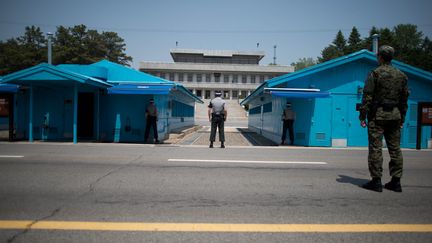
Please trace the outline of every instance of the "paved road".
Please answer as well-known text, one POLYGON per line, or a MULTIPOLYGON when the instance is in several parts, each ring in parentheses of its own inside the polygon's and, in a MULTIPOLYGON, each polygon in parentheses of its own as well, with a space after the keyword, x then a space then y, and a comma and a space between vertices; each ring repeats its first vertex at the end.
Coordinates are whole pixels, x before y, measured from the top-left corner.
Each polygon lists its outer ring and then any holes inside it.
POLYGON ((366 160, 367 151, 359 149, 325 149, 282 147, 235 147, 209 149, 205 146, 196 146, 105 144, 51 144, 47 143, 23 144, 0 143, 0 229, 0 242, 343 242, 432 242, 432 151, 405 150, 405 174, 403 179, 404 193, 385 192, 379 193, 364 190, 358 186, 368 180, 366 160), (12 221, 43 228, 30 230, 17 226, 11 230, 12 221), (377 233, 391 223, 396 232, 377 233), (327 227, 330 232, 322 233, 312 232, 323 226, 327 227), (425 225, 427 232, 419 233, 411 232, 425 225), (109 230, 100 228, 99 222, 110 222, 101 225, 114 227, 109 230), (180 232, 179 227, 185 227, 186 232, 180 232), (269 229, 266 234, 258 229, 269 229), (292 232, 293 224, 299 228, 292 232), (141 223, 137 226, 124 223, 141 223), (93 222, 84 225, 79 222, 93 222))
MULTIPOLYGON (((225 145, 229 147, 230 146, 273 146, 277 145, 272 141, 251 131, 246 127, 239 127, 227 126, 224 128, 225 140, 225 145)), ((211 126, 203 126, 202 128, 195 132, 187 135, 181 140, 175 143, 181 145, 203 145, 208 146, 209 144, 211 126)), ((215 147, 220 146, 219 137, 219 133, 217 132, 216 136, 215 147)))

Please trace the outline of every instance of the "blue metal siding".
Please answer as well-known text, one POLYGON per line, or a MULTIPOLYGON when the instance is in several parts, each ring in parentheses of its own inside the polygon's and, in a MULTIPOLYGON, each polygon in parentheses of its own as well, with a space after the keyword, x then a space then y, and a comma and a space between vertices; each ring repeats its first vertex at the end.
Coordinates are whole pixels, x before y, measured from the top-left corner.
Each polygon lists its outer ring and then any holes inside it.
POLYGON ((174 100, 173 99, 172 117, 193 117, 194 115, 194 106, 188 105, 184 103, 174 100))
POLYGON ((326 98, 322 99, 315 99, 313 106, 313 109, 310 124, 310 140, 305 142, 305 145, 316 146, 331 146, 332 130, 331 122, 332 108, 332 98, 326 98))

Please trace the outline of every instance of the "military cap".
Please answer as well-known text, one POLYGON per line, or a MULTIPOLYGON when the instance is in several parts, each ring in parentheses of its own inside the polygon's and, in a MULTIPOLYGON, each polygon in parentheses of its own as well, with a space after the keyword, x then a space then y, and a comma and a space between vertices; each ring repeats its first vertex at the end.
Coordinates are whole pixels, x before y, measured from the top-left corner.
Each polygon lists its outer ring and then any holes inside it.
POLYGON ((379 48, 378 53, 379 55, 384 56, 388 58, 392 59, 394 55, 394 51, 395 52, 393 47, 386 45, 384 45, 379 48))
POLYGON ((215 96, 217 96, 217 97, 222 95, 222 92, 220 91, 215 91, 215 96))

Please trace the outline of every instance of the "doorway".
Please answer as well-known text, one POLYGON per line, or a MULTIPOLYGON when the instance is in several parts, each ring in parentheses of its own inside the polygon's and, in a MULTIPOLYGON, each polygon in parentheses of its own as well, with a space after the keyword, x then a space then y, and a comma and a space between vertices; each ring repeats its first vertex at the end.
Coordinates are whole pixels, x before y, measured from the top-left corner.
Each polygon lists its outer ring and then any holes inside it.
POLYGON ((78 138, 87 139, 93 139, 94 137, 94 93, 86 92, 82 93, 79 93, 78 100, 78 122, 77 120, 78 126, 78 138))
POLYGON ((14 129, 13 126, 14 122, 13 120, 14 116, 13 111, 13 95, 9 94, 0 94, 0 140, 3 141, 12 141, 13 139, 13 133, 14 129))

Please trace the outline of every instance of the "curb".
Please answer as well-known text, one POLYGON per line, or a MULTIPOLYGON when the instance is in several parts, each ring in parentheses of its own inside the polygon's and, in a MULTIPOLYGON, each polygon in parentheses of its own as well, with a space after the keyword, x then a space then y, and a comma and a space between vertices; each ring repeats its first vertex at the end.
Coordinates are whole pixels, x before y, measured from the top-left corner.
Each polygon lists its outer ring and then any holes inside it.
POLYGON ((201 129, 203 127, 200 125, 194 125, 193 127, 187 128, 183 130, 181 130, 177 132, 173 132, 168 135, 168 139, 165 140, 164 143, 169 144, 175 144, 185 137, 187 135, 195 132, 201 129))

